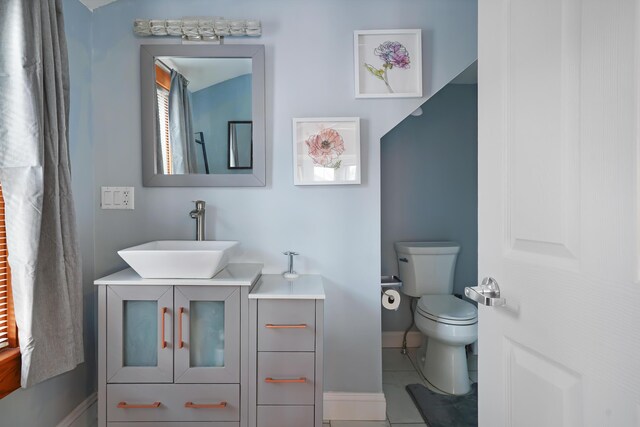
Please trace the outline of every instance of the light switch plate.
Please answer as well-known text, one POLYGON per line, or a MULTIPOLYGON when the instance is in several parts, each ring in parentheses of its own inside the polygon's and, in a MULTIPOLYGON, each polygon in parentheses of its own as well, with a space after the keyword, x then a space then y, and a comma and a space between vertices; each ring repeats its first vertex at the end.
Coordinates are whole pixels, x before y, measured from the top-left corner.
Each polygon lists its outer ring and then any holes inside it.
POLYGON ((134 210, 134 187, 101 187, 101 209, 109 209, 134 210))

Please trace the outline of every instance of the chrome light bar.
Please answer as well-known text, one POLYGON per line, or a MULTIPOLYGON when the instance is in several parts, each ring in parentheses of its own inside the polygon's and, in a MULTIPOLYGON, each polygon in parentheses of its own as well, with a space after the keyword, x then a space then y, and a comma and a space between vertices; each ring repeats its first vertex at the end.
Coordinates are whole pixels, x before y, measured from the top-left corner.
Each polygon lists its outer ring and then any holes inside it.
POLYGON ((207 18, 158 19, 135 19, 133 27, 134 33, 139 36, 178 36, 191 41, 206 40, 217 40, 223 37, 250 36, 257 37, 261 35, 261 21, 254 19, 227 19, 219 17, 211 17, 207 18))

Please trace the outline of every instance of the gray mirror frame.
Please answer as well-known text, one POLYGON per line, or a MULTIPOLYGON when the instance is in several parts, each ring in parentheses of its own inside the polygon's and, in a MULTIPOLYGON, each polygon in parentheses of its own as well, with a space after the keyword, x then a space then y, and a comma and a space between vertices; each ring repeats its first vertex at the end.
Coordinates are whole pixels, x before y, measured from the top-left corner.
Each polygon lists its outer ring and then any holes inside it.
POLYGON ((264 53, 264 45, 140 45, 140 54, 142 160, 143 186, 148 187, 254 187, 266 185, 266 143, 264 53), (156 174, 156 157, 155 142, 157 138, 155 106, 155 84, 154 71, 155 59, 159 56, 193 57, 252 58, 252 110, 253 132, 253 165, 252 174, 212 174, 170 175, 156 174))

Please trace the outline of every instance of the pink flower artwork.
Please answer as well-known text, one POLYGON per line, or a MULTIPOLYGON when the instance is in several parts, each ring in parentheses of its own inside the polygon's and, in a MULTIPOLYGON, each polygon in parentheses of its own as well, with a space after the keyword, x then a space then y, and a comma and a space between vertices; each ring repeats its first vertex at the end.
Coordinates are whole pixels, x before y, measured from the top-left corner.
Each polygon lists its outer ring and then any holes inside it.
POLYGON ((313 159, 314 164, 329 168, 338 169, 341 165, 340 156, 344 153, 345 149, 343 138, 335 129, 330 128, 326 128, 315 134, 310 136, 305 141, 308 151, 309 156, 313 159))

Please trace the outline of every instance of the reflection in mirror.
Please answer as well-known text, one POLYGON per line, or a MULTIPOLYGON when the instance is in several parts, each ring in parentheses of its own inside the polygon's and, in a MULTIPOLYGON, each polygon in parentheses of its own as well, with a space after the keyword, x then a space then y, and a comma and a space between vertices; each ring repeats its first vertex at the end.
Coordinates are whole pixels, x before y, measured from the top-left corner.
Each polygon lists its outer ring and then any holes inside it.
MULTIPOLYGON (((225 187, 266 186, 265 87, 264 46, 243 44, 235 45, 152 45, 140 45, 141 116, 143 185, 151 187, 214 186, 225 187), (229 122, 250 122, 250 138, 238 139, 238 158, 234 162, 235 167, 230 167, 229 148, 229 122)), ((245 123, 236 129, 240 137, 247 127, 245 123)))
POLYGON ((204 140, 204 133, 202 132, 196 132, 196 137, 195 142, 201 147, 202 151, 202 156, 204 164, 206 174, 209 174, 210 172, 207 155, 206 152, 206 146, 204 140))
POLYGON ((232 168, 228 151, 228 123, 252 123, 252 58, 217 58, 157 56, 155 60, 155 70, 157 117, 156 166, 156 172, 164 175, 252 173, 252 138, 250 125, 248 140, 245 134, 235 150, 239 157, 232 168))
POLYGON ((252 169, 252 121, 228 121, 228 169, 252 169))

